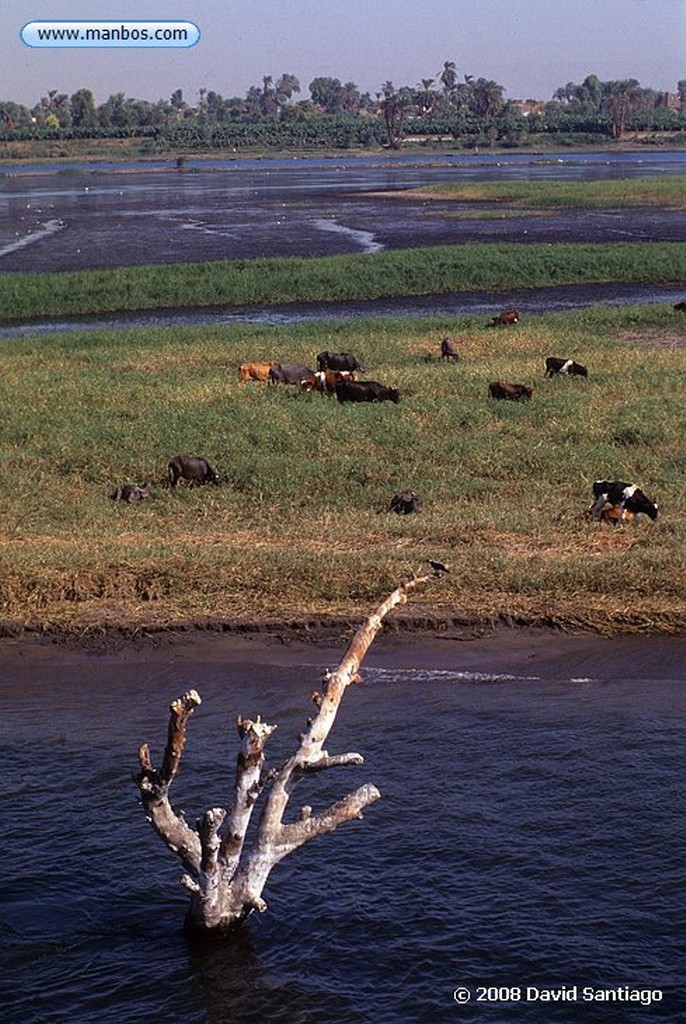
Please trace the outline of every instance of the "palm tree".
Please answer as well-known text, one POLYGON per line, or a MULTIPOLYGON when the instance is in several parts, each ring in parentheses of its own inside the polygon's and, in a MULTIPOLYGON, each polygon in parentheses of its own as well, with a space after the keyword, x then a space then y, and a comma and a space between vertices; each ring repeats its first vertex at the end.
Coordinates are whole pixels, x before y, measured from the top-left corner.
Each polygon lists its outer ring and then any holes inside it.
POLYGON ((499 114, 504 106, 504 88, 494 81, 480 78, 471 85, 472 92, 470 108, 477 117, 490 117, 499 114))
POLYGON ((298 78, 291 74, 285 73, 280 76, 276 83, 275 90, 275 100, 279 113, 290 101, 294 93, 300 92, 300 84, 298 78))
POLYGON ((445 104, 448 106, 452 104, 457 82, 456 65, 455 61, 445 61, 441 72, 439 75, 439 79, 442 85, 445 104))
POLYGON ((379 105, 385 121, 389 146, 394 149, 399 149, 401 145, 404 125, 405 116, 411 101, 411 96, 407 89, 396 90, 391 81, 386 81, 382 87, 382 98, 379 105))
POLYGON ((420 80, 422 89, 420 100, 422 115, 429 115, 433 112, 437 99, 435 91, 431 88, 435 80, 434 78, 424 78, 420 80))

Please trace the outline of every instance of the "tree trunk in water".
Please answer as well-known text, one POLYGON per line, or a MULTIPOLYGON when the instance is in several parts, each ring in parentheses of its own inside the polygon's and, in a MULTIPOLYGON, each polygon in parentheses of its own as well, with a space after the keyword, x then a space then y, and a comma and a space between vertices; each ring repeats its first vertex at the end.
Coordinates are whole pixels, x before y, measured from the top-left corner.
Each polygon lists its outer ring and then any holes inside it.
POLYGON ((296 751, 279 770, 265 771, 265 745, 277 726, 239 716, 236 720, 240 743, 230 809, 211 808, 202 815, 195 830, 173 809, 168 792, 178 771, 185 743, 188 722, 202 698, 192 689, 171 703, 167 743, 160 771, 154 768, 147 743, 139 749, 140 772, 137 781, 146 815, 166 845, 181 859, 185 869, 180 881, 192 894, 186 923, 189 930, 204 936, 221 935, 239 925, 255 910, 267 910, 262 894, 272 868, 291 852, 312 839, 332 831, 345 822, 361 817, 364 809, 381 796, 377 788, 369 782, 317 814, 304 805, 291 821, 283 821, 294 785, 310 774, 330 768, 364 763, 361 755, 354 752, 330 755, 324 748, 347 686, 359 680, 358 669, 390 610, 406 601, 408 591, 448 570, 440 563, 431 563, 434 571, 410 579, 398 585, 357 630, 335 672, 326 674, 322 693, 312 694, 317 710, 301 737, 296 751), (246 835, 256 804, 263 797, 253 848, 246 849, 246 835))

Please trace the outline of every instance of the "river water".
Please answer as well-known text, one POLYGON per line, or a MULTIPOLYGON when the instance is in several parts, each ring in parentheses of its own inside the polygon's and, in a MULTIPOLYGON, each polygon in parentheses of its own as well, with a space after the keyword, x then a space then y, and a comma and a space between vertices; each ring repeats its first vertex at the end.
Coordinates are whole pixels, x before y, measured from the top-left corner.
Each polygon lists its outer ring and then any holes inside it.
POLYGON ((266 890, 267 914, 251 918, 241 937, 213 949, 192 948, 181 933, 187 895, 177 882, 181 867, 144 821, 133 780, 138 744, 149 740, 157 763, 164 743, 168 702, 192 684, 204 698, 192 724, 174 799, 192 823, 204 809, 225 803, 236 746, 233 716, 261 714, 280 728, 270 742, 272 764, 290 754, 323 668, 334 666, 342 650, 195 639, 111 652, 68 651, 50 644, 2 643, 2 891, 3 1021, 12 1024, 111 1024, 151 1021, 185 1024, 410 1024, 460 1021, 631 1024, 686 1020, 684 921, 684 794, 686 638, 542 638, 515 632, 493 644, 438 637, 430 642, 382 641, 369 654, 362 684, 348 692, 327 746, 330 752, 360 750, 367 763, 301 784, 291 805, 321 808, 366 780, 376 783, 383 796, 357 821, 293 854, 274 870, 266 890), (472 998, 459 1005, 453 993, 462 986, 472 998), (562 1004, 543 1000, 551 990, 565 996, 562 1004))

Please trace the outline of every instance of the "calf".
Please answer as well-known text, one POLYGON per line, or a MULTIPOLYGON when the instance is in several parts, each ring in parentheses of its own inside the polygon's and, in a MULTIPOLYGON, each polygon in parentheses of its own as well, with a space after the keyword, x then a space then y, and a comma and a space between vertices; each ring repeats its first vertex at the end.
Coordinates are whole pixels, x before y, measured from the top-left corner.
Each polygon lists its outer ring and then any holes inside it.
POLYGON ((569 359, 564 359, 553 357, 547 357, 545 363, 546 368, 545 377, 551 377, 555 375, 576 375, 586 377, 588 376, 587 368, 569 359))
POLYGON ((406 490, 395 493, 390 502, 389 510, 399 514, 409 514, 421 512, 422 502, 420 496, 415 492, 410 490, 406 490))
POLYGON ((625 519, 627 512, 633 515, 643 513, 653 520, 657 519, 658 509, 657 504, 648 498, 637 485, 619 481, 598 480, 593 483, 593 495, 594 501, 590 510, 592 518, 596 521, 600 521, 607 506, 620 508, 620 518, 625 519))
POLYGON ((444 337, 441 343, 441 359, 453 360, 456 361, 460 360, 460 356, 455 346, 455 344, 449 337, 444 337))
POLYGON ((336 395, 339 402, 377 402, 390 401, 396 404, 400 401, 398 389, 387 387, 375 381, 351 381, 341 380, 336 385, 336 395))
POLYGON ((322 351, 317 356, 317 367, 319 371, 330 370, 357 371, 364 372, 364 368, 354 355, 347 353, 334 353, 327 351, 322 351))
POLYGON ((175 488, 181 478, 188 481, 190 486, 211 483, 217 485, 221 482, 219 475, 205 458, 200 456, 175 456, 168 464, 169 483, 171 488, 175 488))
POLYGON ((533 392, 533 388, 520 384, 513 384, 501 381, 497 381, 489 383, 489 394, 491 398, 509 400, 519 400, 524 398, 529 399, 533 392))
POLYGON ((495 326, 506 326, 518 323, 519 319, 519 312, 515 309, 510 309, 502 312, 492 319, 492 324, 495 326))
POLYGON ((272 365, 269 370, 269 382, 273 384, 283 383, 284 384, 299 385, 303 379, 313 375, 314 371, 302 364, 294 363, 278 363, 272 365))
POLYGON ((613 505, 608 504, 601 510, 600 519, 601 521, 610 523, 614 526, 626 522, 630 521, 634 518, 634 514, 627 509, 623 509, 621 504, 613 505))
POLYGON ((239 369, 239 385, 243 385, 250 380, 265 382, 269 380, 269 372, 274 363, 272 362, 249 362, 241 365, 239 369))
POLYGON ((355 374, 349 371, 338 371, 326 370, 317 372, 304 378, 300 383, 300 390, 303 392, 310 392, 314 390, 329 396, 336 394, 336 385, 339 380, 355 380, 355 374))
POLYGON ((151 489, 148 481, 140 485, 136 484, 126 484, 118 486, 111 496, 112 500, 133 503, 147 499, 151 496, 151 489))

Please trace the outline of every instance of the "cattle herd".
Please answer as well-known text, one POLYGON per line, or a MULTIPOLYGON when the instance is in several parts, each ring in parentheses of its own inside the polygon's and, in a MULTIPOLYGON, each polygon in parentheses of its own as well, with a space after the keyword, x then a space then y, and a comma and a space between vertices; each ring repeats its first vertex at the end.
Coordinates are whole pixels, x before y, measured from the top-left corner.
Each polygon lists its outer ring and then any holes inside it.
MULTIPOLYGON (((396 404, 401 400, 398 390, 373 380, 359 380, 356 375, 366 372, 359 360, 352 354, 323 351, 316 356, 317 371, 301 363, 268 361, 243 363, 239 369, 239 387, 250 381, 297 386, 301 393, 318 392, 337 399, 339 403, 380 402, 389 401, 396 404)), ((598 480, 593 483, 593 501, 587 513, 594 522, 626 523, 642 512, 654 521, 657 517, 658 507, 637 485, 621 481, 598 480)), ((220 483, 220 476, 204 456, 176 455, 168 463, 168 486, 174 490, 182 479, 190 486, 220 483)), ((534 390, 531 386, 499 380, 488 383, 488 394, 491 399, 515 401, 531 398, 534 390)), ((587 367, 571 359, 550 356, 545 359, 545 377, 564 376, 588 377, 587 367)), ((403 490, 393 494, 388 509, 402 515, 421 512, 423 499, 413 490, 403 490)), ((118 486, 111 496, 113 500, 130 503, 139 502, 152 496, 150 482, 139 484, 125 484, 118 486)), ((440 342, 440 361, 457 362, 462 358, 453 339, 446 337, 440 342)), ((517 324, 520 318, 518 310, 508 309, 493 317, 491 325, 497 327, 517 324)), ((686 303, 677 303, 673 309, 686 311, 686 303)), ((433 352, 425 356, 426 363, 434 360, 433 352)))

